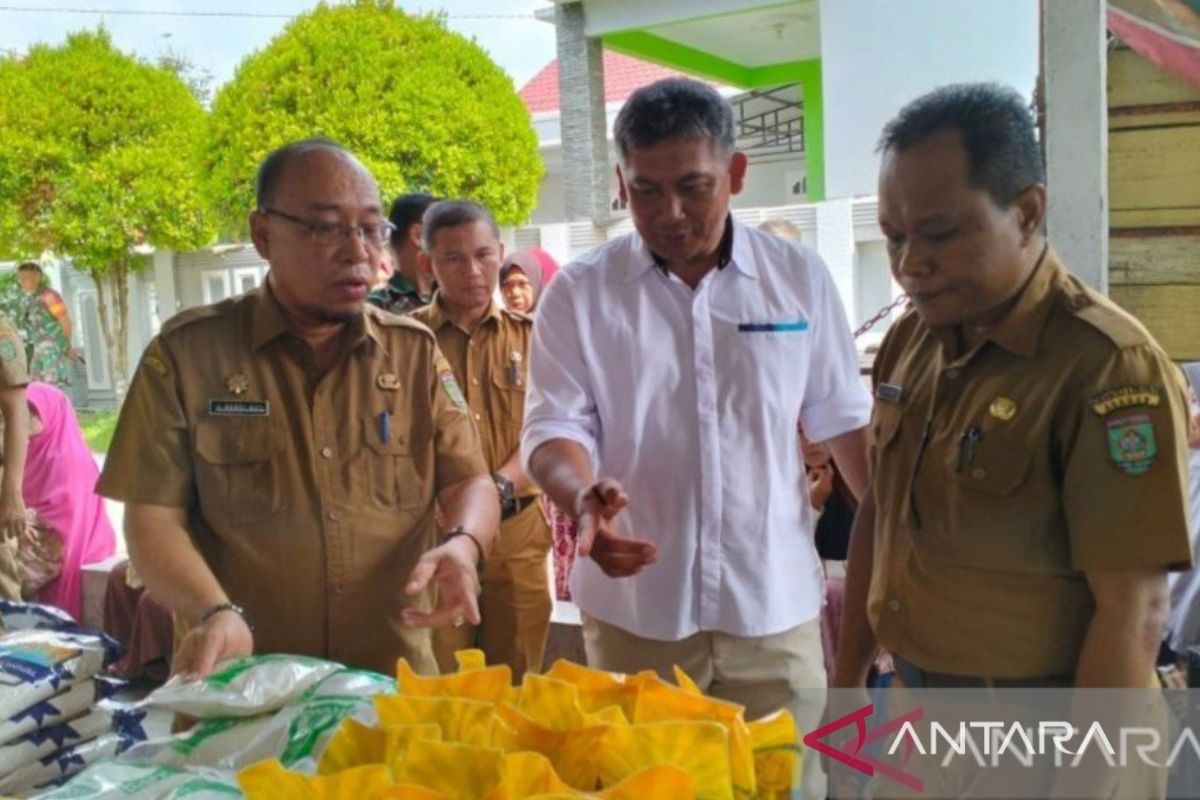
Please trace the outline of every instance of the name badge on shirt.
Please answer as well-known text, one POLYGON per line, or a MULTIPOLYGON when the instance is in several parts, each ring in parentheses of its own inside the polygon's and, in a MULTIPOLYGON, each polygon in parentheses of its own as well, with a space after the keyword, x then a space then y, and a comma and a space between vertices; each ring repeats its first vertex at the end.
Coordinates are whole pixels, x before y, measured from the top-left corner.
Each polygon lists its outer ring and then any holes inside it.
POLYGON ((209 415, 214 416, 233 416, 264 417, 269 415, 269 401, 233 400, 209 400, 209 415))
POLYGON ((808 330, 809 324, 807 320, 800 319, 795 321, 771 322, 750 322, 738 324, 738 331, 749 333, 772 332, 802 332, 808 330))

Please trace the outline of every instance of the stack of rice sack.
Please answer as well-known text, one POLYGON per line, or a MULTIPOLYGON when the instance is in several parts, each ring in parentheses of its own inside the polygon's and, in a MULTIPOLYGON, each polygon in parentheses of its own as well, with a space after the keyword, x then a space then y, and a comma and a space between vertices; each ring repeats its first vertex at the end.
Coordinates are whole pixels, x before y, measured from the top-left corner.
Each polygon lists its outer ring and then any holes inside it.
POLYGON ((99 633, 83 630, 67 614, 51 607, 0 600, 0 622, 6 631, 0 635, 0 794, 24 795, 39 787, 53 784, 83 768, 87 763, 118 752, 146 735, 142 724, 145 713, 121 708, 108 699, 122 686, 97 674, 120 654, 116 643, 99 633))
POLYGON ((527 798, 604 798, 608 800, 703 797, 718 800, 787 798, 795 779, 798 751, 794 724, 787 711, 747 724, 740 706, 707 697, 679 670, 675 686, 650 673, 626 676, 594 671, 560 660, 543 676, 527 675, 521 689, 513 689, 508 667, 485 667, 480 651, 464 651, 457 674, 435 678, 418 677, 403 660, 398 669, 398 692, 374 697, 375 722, 347 718, 319 757, 314 775, 292 768, 282 758, 261 762, 239 772, 238 782, 249 800, 281 800, 298 797, 349 800, 521 800, 527 798))
POLYGON ((395 681, 381 674, 344 668, 341 664, 304 657, 268 655, 231 660, 202 681, 186 682, 177 677, 148 696, 141 705, 145 711, 174 715, 192 725, 185 732, 145 740, 112 760, 93 765, 59 790, 36 796, 47 800, 72 799, 107 800, 213 800, 243 796, 235 780, 236 771, 268 757, 297 770, 315 772, 318 758, 345 718, 375 723, 374 696, 395 691, 395 681))

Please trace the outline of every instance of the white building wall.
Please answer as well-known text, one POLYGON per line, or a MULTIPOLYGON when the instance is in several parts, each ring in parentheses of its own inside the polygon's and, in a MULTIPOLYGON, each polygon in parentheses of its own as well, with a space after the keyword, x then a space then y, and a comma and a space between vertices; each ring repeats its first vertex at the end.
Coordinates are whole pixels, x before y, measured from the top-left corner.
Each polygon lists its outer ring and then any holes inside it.
POLYGON ((907 102, 943 83, 987 80, 1005 83, 1031 98, 1038 69, 1038 0, 821 0, 821 42, 824 104, 826 196, 830 198, 875 194, 879 159, 874 149, 883 125, 907 102))

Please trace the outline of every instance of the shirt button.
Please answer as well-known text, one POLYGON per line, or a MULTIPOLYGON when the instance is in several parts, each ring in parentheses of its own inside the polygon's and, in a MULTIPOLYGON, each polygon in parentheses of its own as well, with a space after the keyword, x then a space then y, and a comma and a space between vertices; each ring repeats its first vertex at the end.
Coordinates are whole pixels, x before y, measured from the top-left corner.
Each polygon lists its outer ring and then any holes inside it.
POLYGON ((479 413, 475 413, 474 416, 475 420, 480 421, 481 419, 481 414, 479 413))
POLYGON ((987 475, 986 469, 982 467, 975 467, 971 472, 971 476, 976 480, 980 480, 984 479, 987 475))
POLYGON ((336 521, 338 519, 338 515, 336 511, 329 511, 327 515, 328 519, 336 521))
POLYGON ((900 600, 893 598, 888 603, 888 608, 893 612, 898 612, 901 607, 900 600))
POLYGON ((956 379, 959 375, 959 370, 956 368, 952 368, 945 371, 945 377, 952 380, 956 379))
POLYGON ((327 459, 332 458, 333 452, 331 448, 326 447, 321 450, 321 456, 327 459))
POLYGON ((479 381, 476 377, 471 379, 471 384, 474 385, 479 385, 479 381))

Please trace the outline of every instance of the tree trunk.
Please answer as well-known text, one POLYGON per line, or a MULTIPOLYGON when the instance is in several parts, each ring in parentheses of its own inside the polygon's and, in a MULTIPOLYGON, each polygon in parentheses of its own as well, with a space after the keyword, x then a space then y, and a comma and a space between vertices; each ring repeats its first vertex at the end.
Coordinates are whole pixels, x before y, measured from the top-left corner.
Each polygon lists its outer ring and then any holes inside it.
POLYGON ((128 320, 128 261, 122 260, 108 266, 107 270, 89 270, 97 289, 97 308, 99 320, 111 368, 113 387, 118 408, 123 400, 128 386, 128 344, 127 340, 128 320), (109 296, 113 301, 114 318, 109 312, 109 296))

